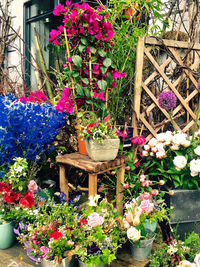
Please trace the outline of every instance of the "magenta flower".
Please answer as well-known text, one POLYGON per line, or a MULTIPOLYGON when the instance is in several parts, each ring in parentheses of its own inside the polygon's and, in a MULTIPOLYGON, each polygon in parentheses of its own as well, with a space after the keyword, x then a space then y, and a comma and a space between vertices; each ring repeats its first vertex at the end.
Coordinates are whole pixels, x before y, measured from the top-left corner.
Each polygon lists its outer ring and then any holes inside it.
POLYGON ((101 30, 100 32, 99 30, 98 34, 95 35, 95 37, 97 40, 101 40, 102 36, 101 30))
POLYGON ((130 138, 132 144, 139 144, 137 145, 142 146, 146 141, 146 139, 142 136, 136 136, 138 137, 134 137, 130 138))
POLYGON ((177 98, 176 97, 174 93, 170 91, 168 92, 169 91, 165 91, 161 93, 160 93, 158 97, 159 106, 164 109, 168 111, 168 110, 172 110, 175 107, 177 98))
POLYGON ((60 4, 58 4, 55 8, 53 12, 54 15, 58 16, 63 12, 65 11, 64 5, 60 4))
POLYGON ((98 95, 98 99, 103 100, 101 101, 105 101, 104 94, 104 92, 102 90, 98 95))
POLYGON ((67 0, 66 2, 66 6, 69 7, 70 7, 71 3, 72 2, 67 0))
POLYGON ((68 60, 68 62, 72 62, 72 57, 69 57, 68 60))
POLYGON ((200 91, 200 79, 198 82, 197 89, 199 93, 200 91))
POLYGON ((113 76, 113 79, 121 78, 122 77, 126 77, 126 73, 121 73, 117 71, 114 72, 112 78, 113 76))
POLYGON ((49 34, 50 36, 49 41, 53 41, 54 40, 59 36, 60 32, 54 29, 53 28, 49 34))

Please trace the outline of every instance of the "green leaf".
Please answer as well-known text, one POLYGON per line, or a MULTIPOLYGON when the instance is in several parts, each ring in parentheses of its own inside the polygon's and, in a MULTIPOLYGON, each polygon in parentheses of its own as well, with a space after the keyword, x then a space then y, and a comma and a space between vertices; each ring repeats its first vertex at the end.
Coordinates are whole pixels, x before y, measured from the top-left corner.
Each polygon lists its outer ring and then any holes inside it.
POLYGON ((99 50, 98 49, 98 53, 101 57, 105 57, 107 53, 105 52, 103 48, 99 50))
POLYGON ((109 87, 111 85, 113 80, 112 75, 109 71, 107 74, 107 79, 109 87))
POLYGON ((81 43, 86 46, 88 45, 88 42, 86 38, 84 37, 81 38, 81 43))
POLYGON ((86 78, 81 78, 81 80, 82 80, 84 84, 88 85, 89 84, 89 80, 86 78))
POLYGON ((90 96, 90 91, 86 88, 84 88, 85 95, 89 98, 91 95, 90 96))
POLYGON ((84 96, 84 89, 80 84, 76 84, 76 89, 77 95, 82 96, 84 96))
POLYGON ((82 44, 81 43, 78 47, 78 48, 81 54, 86 48, 86 46, 82 44))
POLYGON ((96 48, 92 47, 90 47, 90 49, 91 53, 95 54, 96 52, 96 48))
POLYGON ((103 61, 103 65, 108 68, 110 65, 111 67, 112 62, 110 58, 105 58, 103 61))
POLYGON ((104 91, 107 87, 107 82, 104 80, 100 80, 98 81, 98 85, 101 91, 102 89, 104 91))
POLYGON ((100 69, 103 75, 104 74, 105 74, 108 68, 103 66, 101 67, 100 68, 100 69))
POLYGON ((87 102, 85 103, 89 104, 93 104, 93 100, 89 99, 85 101, 87 102))
POLYGON ((74 55, 73 57, 72 55, 72 59, 73 63, 77 66, 75 67, 81 68, 82 64, 82 58, 80 56, 76 55, 74 55))
POLYGON ((72 77, 77 78, 79 75, 79 73, 74 71, 72 73, 72 77))

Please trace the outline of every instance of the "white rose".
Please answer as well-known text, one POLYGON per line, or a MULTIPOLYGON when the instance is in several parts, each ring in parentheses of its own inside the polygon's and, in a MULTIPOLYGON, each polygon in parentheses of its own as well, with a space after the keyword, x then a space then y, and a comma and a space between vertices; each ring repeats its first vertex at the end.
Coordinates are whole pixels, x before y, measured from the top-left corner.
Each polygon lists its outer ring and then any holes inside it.
POLYGON ((200 146, 198 146, 198 147, 194 149, 195 154, 198 156, 200 156, 200 146))
POLYGON ((160 133, 156 135, 156 139, 160 142, 164 142, 165 141, 165 137, 166 133, 160 133))
POLYGON ((150 150, 150 146, 148 145, 144 145, 144 150, 149 151, 150 150))
POLYGON ((175 150, 179 150, 179 145, 175 144, 177 145, 174 145, 170 146, 170 148, 173 152, 175 150))
POLYGON ((190 166, 191 176, 195 176, 199 174, 198 173, 200 172, 200 159, 195 160, 194 158, 190 163, 190 166))
POLYGON ((183 156, 176 156, 173 161, 174 164, 177 170, 181 170, 182 169, 186 166, 187 162, 186 158, 183 156))
POLYGON ((159 143, 155 146, 158 150, 159 151, 165 151, 164 146, 164 144, 163 143, 159 143))
POLYGON ((182 147, 183 146, 186 148, 190 146, 191 143, 192 142, 186 139, 184 143, 182 143, 182 147))
POLYGON ((158 142, 159 141, 155 138, 153 138, 149 141, 148 145, 151 147, 157 146, 156 145, 158 142))
POLYGON ((151 151, 155 153, 159 151, 158 150, 156 147, 152 147, 151 150, 151 151))
POLYGON ((140 230, 137 230, 135 227, 131 226, 127 231, 127 235, 128 239, 132 240, 134 242, 139 240, 141 236, 140 230))
POLYGON ((156 154, 156 158, 161 159, 165 157, 166 155, 165 151, 158 151, 156 154))
POLYGON ((171 131, 167 131, 165 134, 165 141, 168 145, 169 144, 172 142, 173 135, 172 137, 172 132, 171 131))
POLYGON ((147 156, 150 154, 146 151, 144 149, 142 152, 142 156, 146 157, 147 156))
POLYGON ((186 141, 186 137, 188 136, 184 133, 178 133, 174 135, 172 139, 172 142, 176 145, 181 145, 185 143, 186 141))

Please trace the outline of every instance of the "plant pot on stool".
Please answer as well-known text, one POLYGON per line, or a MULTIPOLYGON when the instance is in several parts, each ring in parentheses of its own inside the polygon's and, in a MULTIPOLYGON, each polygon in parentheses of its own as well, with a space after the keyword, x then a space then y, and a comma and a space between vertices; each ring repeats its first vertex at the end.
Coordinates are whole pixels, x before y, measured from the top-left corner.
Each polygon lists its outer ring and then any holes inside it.
POLYGON ((14 222, 8 222, 10 223, 0 224, 0 249, 6 249, 10 248, 13 244, 15 239, 14 228, 14 222))

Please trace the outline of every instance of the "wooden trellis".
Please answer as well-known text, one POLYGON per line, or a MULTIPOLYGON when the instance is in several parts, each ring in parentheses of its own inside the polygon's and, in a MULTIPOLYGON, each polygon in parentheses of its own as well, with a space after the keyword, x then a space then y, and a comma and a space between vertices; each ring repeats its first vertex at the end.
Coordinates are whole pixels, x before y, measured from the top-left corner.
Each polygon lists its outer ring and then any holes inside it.
MULTIPOLYGON (((197 86, 199 77, 200 55, 200 44, 192 44, 187 42, 159 39, 147 37, 140 37, 138 41, 137 48, 135 86, 133 108, 134 112, 133 113, 132 123, 134 128, 134 136, 139 134, 139 129, 143 123, 147 141, 154 136, 160 131, 166 129, 166 125, 170 125, 170 118, 167 111, 159 107, 158 100, 158 95, 165 89, 174 92, 177 98, 177 103, 176 107, 173 111, 172 115, 175 120, 175 126, 177 130, 189 133, 193 126, 196 116, 195 110, 198 102, 198 95, 197 86), (166 58, 160 62, 162 57, 158 55, 161 52, 166 58), (158 82, 162 83, 162 86, 159 86, 158 82)), ((198 121, 198 128, 200 125, 200 121, 198 121)))

